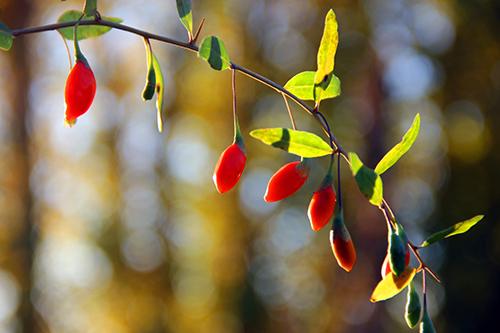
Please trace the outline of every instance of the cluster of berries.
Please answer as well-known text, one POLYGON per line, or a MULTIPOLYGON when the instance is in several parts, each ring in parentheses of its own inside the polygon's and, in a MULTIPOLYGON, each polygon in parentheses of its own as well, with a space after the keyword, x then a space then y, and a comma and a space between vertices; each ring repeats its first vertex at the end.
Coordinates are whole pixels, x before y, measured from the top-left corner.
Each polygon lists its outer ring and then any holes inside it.
MULTIPOLYGON (((339 265, 348 272, 352 269, 356 261, 356 252, 352 240, 343 220, 342 209, 336 209, 336 195, 333 185, 333 178, 331 168, 323 180, 318 190, 314 192, 310 201, 307 214, 313 231, 319 231, 333 219, 330 235, 330 243, 335 257, 339 265)), ((264 198, 265 202, 274 202, 282 200, 292 195, 302 187, 309 176, 310 168, 307 160, 296 161, 286 164, 273 174, 268 183, 264 198)), ((246 162, 246 156, 244 146, 241 139, 234 141, 221 155, 216 165, 213 176, 213 180, 219 193, 224 193, 232 189, 237 183, 244 170, 246 162)))

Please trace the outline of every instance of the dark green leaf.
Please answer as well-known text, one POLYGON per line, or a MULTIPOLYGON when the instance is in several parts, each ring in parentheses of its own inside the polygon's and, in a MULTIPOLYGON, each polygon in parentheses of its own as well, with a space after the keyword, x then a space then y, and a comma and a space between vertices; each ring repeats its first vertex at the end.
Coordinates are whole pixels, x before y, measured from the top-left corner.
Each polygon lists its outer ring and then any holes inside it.
POLYGON ((188 32, 189 36, 192 37, 193 30, 192 9, 192 5, 191 0, 176 0, 177 8, 180 20, 188 32))
POLYGON ((257 129, 250 132, 250 135, 268 145, 285 150, 290 153, 306 158, 311 158, 323 156, 331 154, 333 150, 328 143, 313 133, 284 128, 267 128, 265 129, 257 129))
POLYGON ((391 230, 389 238, 389 261, 391 270, 395 275, 399 276, 405 269, 405 258, 407 247, 400 236, 393 230, 391 230))
POLYGON ((317 69, 315 76, 314 83, 319 84, 326 79, 324 78, 332 73, 334 68, 334 60, 338 44, 338 26, 335 15, 334 11, 330 9, 325 19, 325 25, 324 30, 319 49, 317 55, 317 69))
POLYGON ((387 153, 376 166, 375 171, 380 175, 383 173, 396 163, 411 147, 415 141, 419 133, 420 125, 420 115, 417 113, 415 117, 411 126, 405 134, 402 140, 387 153))
POLYGON ((437 232, 433 234, 424 241, 420 246, 424 247, 441 240, 449 237, 467 232, 467 231, 484 218, 484 215, 478 215, 467 220, 457 223, 452 226, 441 231, 437 232))
POLYGON ((97 0, 86 0, 85 3, 84 9, 83 13, 84 12, 86 16, 91 17, 95 16, 97 12, 97 0))
POLYGON ((436 333, 436 331, 432 322, 428 314, 428 312, 426 308, 424 308, 424 312, 422 320, 420 324, 420 327, 419 332, 422 333, 436 333))
POLYGON ((13 41, 13 36, 10 29, 7 26, 0 22, 0 49, 7 51, 12 47, 13 41))
POLYGON ((147 61, 147 73, 145 86, 142 93, 143 100, 147 101, 152 99, 156 90, 156 76, 153 61, 153 57, 154 57, 151 45, 148 39, 144 39, 144 43, 146 51, 147 61))
POLYGON ((210 36, 205 38, 202 42, 198 52, 199 57, 207 61, 213 69, 218 70, 224 70, 230 68, 230 59, 226 49, 223 42, 220 38, 214 36, 210 36))
MULTIPOLYGON (((111 27, 103 26, 78 26, 78 40, 81 40, 89 38, 96 37, 102 35, 111 30, 111 27)), ((58 22, 60 23, 73 21, 77 21, 81 16, 83 12, 76 10, 69 10, 64 13, 58 18, 58 22)), ((69 40, 73 40, 73 27, 69 27, 67 28, 63 28, 58 30, 62 35, 65 38, 69 40)), ((104 17, 104 15, 101 19, 117 23, 121 23, 123 20, 119 18, 109 17, 104 17)), ((84 16, 81 20, 89 19, 93 19, 93 16, 84 16)))
POLYGON ((164 116, 164 78, 158 60, 153 53, 153 65, 156 81, 156 88, 157 100, 156 104, 157 110, 157 123, 159 132, 163 132, 164 116))
POLYGON ((315 71, 304 71, 294 76, 286 83, 284 87, 299 98, 303 100, 310 100, 318 102, 327 99, 337 97, 341 92, 339 78, 332 74, 330 75, 325 83, 320 85, 315 85, 314 83, 315 71))
POLYGON ((421 315, 421 304, 419 296, 415 289, 413 281, 408 285, 407 301, 405 309, 405 319, 407 324, 410 328, 414 328, 418 323, 420 319, 421 315))
POLYGON ((376 206, 380 206, 382 202, 383 198, 383 184, 381 179, 379 175, 373 170, 365 166, 359 158, 357 154, 353 153, 349 153, 349 157, 351 164, 351 169, 360 190, 369 200, 372 204, 376 206))

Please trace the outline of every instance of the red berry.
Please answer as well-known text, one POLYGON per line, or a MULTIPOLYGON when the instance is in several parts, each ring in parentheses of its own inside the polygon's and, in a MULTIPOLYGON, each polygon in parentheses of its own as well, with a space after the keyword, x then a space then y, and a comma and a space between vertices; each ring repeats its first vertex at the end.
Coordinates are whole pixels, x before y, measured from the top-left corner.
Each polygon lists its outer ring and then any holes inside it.
POLYGON ((326 186, 321 188, 314 193, 309 205, 308 210, 308 215, 311 225, 312 231, 317 231, 324 227, 331 219, 334 213, 335 206, 336 202, 336 195, 333 188, 330 184, 326 186))
MULTIPOLYGON (((381 275, 383 279, 387 274, 391 273, 391 271, 389 259, 389 253, 387 253, 383 262, 381 269, 381 275)), ((405 256, 405 264, 406 268, 409 264, 410 260, 410 253, 407 249, 405 256)))
POLYGON ((340 267, 342 267, 345 271, 350 272, 355 264, 357 256, 354 245, 344 225, 344 230, 340 231, 335 228, 330 231, 330 243, 335 257, 340 267))
POLYGON ((309 167, 304 162, 296 161, 297 162, 292 162, 285 165, 274 174, 269 181, 264 198, 265 202, 273 202, 281 200, 295 193, 305 182, 309 173, 309 167))
POLYGON ((93 101, 96 91, 96 81, 93 73, 88 64, 81 60, 77 60, 74 66, 71 70, 66 81, 65 93, 66 109, 66 121, 69 125, 73 125, 78 117, 85 113, 90 107, 93 101))
POLYGON ((242 148, 237 143, 233 143, 221 154, 214 171, 213 180, 219 193, 225 193, 234 187, 238 181, 244 169, 246 161, 246 155, 242 148))

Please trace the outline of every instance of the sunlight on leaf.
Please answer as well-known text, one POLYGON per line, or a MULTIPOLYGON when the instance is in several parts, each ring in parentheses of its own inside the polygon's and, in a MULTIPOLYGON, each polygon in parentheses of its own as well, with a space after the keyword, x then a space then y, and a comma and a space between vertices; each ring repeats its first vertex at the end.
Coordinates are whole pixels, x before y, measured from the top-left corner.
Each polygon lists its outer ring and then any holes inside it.
POLYGON ((309 132, 283 128, 268 128, 264 129, 257 129, 250 132, 250 135, 268 145, 284 150, 288 152, 302 157, 309 158, 319 157, 331 154, 333 150, 328 143, 327 143, 321 138, 315 134, 309 132))
POLYGON ((335 13, 332 9, 330 9, 325 19, 325 25, 323 35, 321 40, 319 49, 317 55, 317 70, 315 75, 314 84, 320 84, 329 74, 333 72, 334 66, 334 60, 338 44, 338 26, 335 13))
POLYGON ((380 206, 382 202, 383 198, 383 184, 381 179, 379 175, 373 170, 365 166, 359 158, 357 154, 350 152, 349 155, 349 159, 351 163, 351 169, 360 190, 365 196, 369 199, 370 203, 376 206, 380 206))
POLYGON ((230 68, 230 59, 226 49, 222 40, 214 36, 210 36, 205 38, 202 42, 198 52, 199 57, 207 61, 213 69, 218 70, 224 70, 230 68))
POLYGON ((183 24, 187 31, 190 37, 192 37, 193 29, 192 9, 192 5, 191 0, 176 0, 178 14, 181 22, 183 24))
POLYGON ((420 246, 425 247, 431 244, 441 240, 449 237, 467 232, 467 231, 484 218, 484 215, 478 215, 467 220, 457 223, 452 226, 441 231, 437 232, 433 234, 424 241, 420 246))
MULTIPOLYGON (((103 26, 97 26, 92 25, 88 26, 78 26, 78 40, 101 36, 111 30, 111 27, 103 26)), ((70 10, 65 12, 58 18, 58 22, 61 23, 65 22, 76 21, 80 18, 83 13, 82 11, 74 10, 70 10)), ((65 38, 69 40, 73 40, 73 27, 69 27, 65 28, 62 28, 58 30, 62 35, 65 38)), ((123 22, 121 18, 107 17, 103 16, 102 19, 108 21, 119 23, 123 22)), ((93 16, 84 16, 81 20, 89 19, 93 19, 93 16)))
POLYGON ((401 141, 390 150, 380 161, 376 166, 375 171, 380 175, 390 168, 392 166, 411 148, 417 137, 419 133, 420 125, 420 115, 417 113, 415 117, 411 126, 405 134, 401 141))
POLYGON ((284 88, 303 100, 310 100, 318 102, 327 99, 336 97, 341 94, 340 82, 339 78, 332 74, 330 78, 325 82, 325 86, 321 85, 315 85, 314 81, 315 73, 314 71, 304 71, 294 76, 285 84, 284 88))
POLYGON ((386 275, 377 285, 374 290, 370 298, 370 302, 376 302, 385 300, 389 299, 393 297, 399 293, 405 288, 406 288, 413 279, 416 273, 416 268, 408 268, 398 277, 391 273, 386 275))

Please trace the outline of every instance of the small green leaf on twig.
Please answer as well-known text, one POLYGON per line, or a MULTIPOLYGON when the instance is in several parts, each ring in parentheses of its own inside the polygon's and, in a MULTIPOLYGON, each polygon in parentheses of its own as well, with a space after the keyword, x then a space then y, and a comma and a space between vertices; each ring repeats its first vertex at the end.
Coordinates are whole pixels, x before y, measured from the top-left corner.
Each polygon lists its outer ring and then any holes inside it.
POLYGON ((411 126, 405 134, 401 141, 390 150, 380 161, 376 166, 375 171, 380 175, 390 168, 392 166, 411 148, 417 137, 419 133, 420 125, 420 115, 417 113, 415 117, 411 126))
POLYGON ((164 89, 165 91, 164 82, 164 78, 158 60, 153 53, 153 65, 156 81, 156 88, 157 100, 156 104, 157 112, 157 119, 158 131, 162 133, 165 118, 164 113, 164 89))
POLYGON ((376 206, 381 206, 383 199, 383 184, 381 179, 379 175, 373 170, 365 166, 356 153, 351 152, 349 155, 349 159, 351 163, 351 169, 356 181, 359 188, 362 193, 369 199, 370 203, 376 206))
MULTIPOLYGON (((86 26, 78 26, 78 40, 81 40, 100 36, 106 33, 111 30, 111 27, 95 25, 90 25, 86 26)), ((65 12, 58 18, 58 22, 61 23, 73 21, 77 21, 82 16, 83 12, 76 10, 70 10, 65 12)), ((73 27, 68 27, 66 28, 62 28, 58 30, 64 38, 69 40, 73 40, 73 27)), ((109 17, 104 17, 103 15, 102 19, 108 21, 116 23, 121 23, 123 20, 119 18, 109 17)), ((90 19, 94 19, 94 17, 85 15, 82 20, 90 19)))
POLYGON ((315 85, 314 81, 315 73, 314 71, 304 71, 294 76, 285 84, 284 88, 303 100, 311 100, 317 102, 317 103, 323 100, 336 97, 341 94, 340 82, 339 78, 332 74, 330 75, 328 80, 323 84, 315 85))
POLYGON ((338 44, 338 25, 334 11, 330 9, 325 19, 325 25, 323 34, 318 51, 317 56, 317 69, 315 76, 314 83, 319 84, 324 81, 329 74, 333 72, 334 68, 334 60, 338 44))
POLYGON ((216 70, 224 70, 230 68, 231 65, 229 56, 222 40, 215 36, 209 36, 204 39, 201 43, 198 53, 199 57, 207 61, 212 68, 216 70))
POLYGON ((484 218, 484 215, 478 215, 467 220, 457 223, 452 226, 441 231, 437 232, 433 234, 424 241, 419 247, 425 247, 431 244, 441 240, 449 237, 467 232, 467 231, 484 218))
POLYGON ((285 128, 267 128, 265 129, 257 129, 250 132, 250 135, 266 144, 286 151, 293 154, 306 158, 313 158, 328 155, 332 153, 332 149, 328 143, 315 134, 309 132, 296 130, 285 128))
POLYGON ((191 0, 176 0, 178 14, 181 22, 187 30, 190 40, 193 38, 193 29, 192 8, 192 4, 191 0))
POLYGON ((12 47, 13 41, 13 36, 11 30, 4 24, 0 22, 0 49, 7 51, 12 47))

